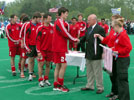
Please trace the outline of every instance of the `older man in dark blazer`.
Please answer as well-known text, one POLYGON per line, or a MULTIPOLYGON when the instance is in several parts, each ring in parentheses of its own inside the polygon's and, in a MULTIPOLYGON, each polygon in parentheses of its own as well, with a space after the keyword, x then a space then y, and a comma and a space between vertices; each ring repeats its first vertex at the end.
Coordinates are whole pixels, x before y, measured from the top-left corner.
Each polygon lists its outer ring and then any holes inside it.
POLYGON ((87 83, 85 88, 81 88, 82 91, 88 91, 92 90, 93 92, 94 88, 95 90, 94 83, 96 80, 97 92, 95 93, 99 94, 103 93, 104 89, 103 82, 102 65, 102 60, 103 48, 102 48, 98 45, 102 43, 101 42, 98 38, 95 46, 95 41, 94 34, 96 33, 102 35, 100 36, 105 36, 105 32, 103 28, 97 24, 97 16, 94 14, 93 14, 88 17, 88 23, 90 27, 88 28, 86 33, 84 37, 80 40, 86 42, 86 59, 87 75, 87 83))

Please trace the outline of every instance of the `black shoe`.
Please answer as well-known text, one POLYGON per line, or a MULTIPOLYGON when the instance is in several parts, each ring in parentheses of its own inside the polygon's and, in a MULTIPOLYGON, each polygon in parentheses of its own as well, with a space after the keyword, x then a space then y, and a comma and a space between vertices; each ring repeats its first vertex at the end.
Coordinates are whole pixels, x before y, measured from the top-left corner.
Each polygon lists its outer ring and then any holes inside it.
POLYGON ((16 71, 12 72, 12 76, 16 76, 16 72, 14 72, 16 71))
POLYGON ((106 97, 113 97, 114 95, 115 94, 111 92, 110 94, 106 95, 106 97))
POLYGON ((115 100, 119 99, 118 96, 119 95, 115 95, 111 98, 108 99, 111 100, 115 100))
POLYGON ((88 88, 81 88, 81 91, 94 91, 94 89, 88 88))
POLYGON ((100 89, 98 90, 97 90, 96 94, 101 94, 105 91, 100 89))

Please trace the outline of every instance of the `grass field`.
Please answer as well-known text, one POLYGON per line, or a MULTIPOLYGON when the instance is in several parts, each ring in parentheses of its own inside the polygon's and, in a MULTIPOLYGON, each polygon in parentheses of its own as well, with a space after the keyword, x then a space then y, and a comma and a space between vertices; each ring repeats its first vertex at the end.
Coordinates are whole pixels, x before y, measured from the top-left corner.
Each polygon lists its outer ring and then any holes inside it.
MULTIPOLYGON (((85 86, 86 82, 86 78, 77 79, 75 85, 73 85, 73 78, 75 77, 76 73, 76 67, 74 66, 68 66, 65 76, 65 85, 67 85, 70 90, 70 92, 69 93, 65 93, 57 92, 52 91, 53 86, 49 87, 46 87, 42 88, 38 87, 38 78, 34 79, 35 80, 31 82, 27 81, 28 76, 27 72, 25 73, 27 77, 24 79, 20 79, 19 74, 19 72, 18 72, 16 77, 13 77, 11 74, 10 62, 10 58, 8 55, 8 46, 7 39, 0 39, 0 100, 109 100, 104 96, 109 93, 111 88, 111 84, 109 79, 109 75, 107 73, 103 72, 104 78, 104 84, 105 90, 103 94, 99 95, 96 94, 96 91, 91 91, 93 92, 85 91, 87 92, 80 91, 80 88, 85 86)), ((129 70, 129 78, 130 92, 131 100, 134 100, 134 49, 131 53, 131 62, 129 70)), ((54 69, 52 69, 50 73, 50 82, 53 83, 53 77, 54 69)), ((134 47, 134 36, 130 36, 131 41, 134 47)), ((18 57, 16 57, 16 69, 18 66, 18 57)), ((37 75, 37 64, 36 62, 35 68, 35 72, 37 75)), ((80 72, 81 75, 85 75, 87 73, 83 72, 80 72)))

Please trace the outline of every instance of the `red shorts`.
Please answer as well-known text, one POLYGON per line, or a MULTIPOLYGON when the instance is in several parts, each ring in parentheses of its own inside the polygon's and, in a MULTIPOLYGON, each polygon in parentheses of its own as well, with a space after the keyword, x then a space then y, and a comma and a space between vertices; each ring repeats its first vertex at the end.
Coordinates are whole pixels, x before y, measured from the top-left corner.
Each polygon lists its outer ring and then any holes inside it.
POLYGON ((13 47, 9 47, 9 56, 14 57, 17 55, 20 55, 21 53, 21 49, 20 45, 13 47))
POLYGON ((41 51, 42 57, 41 58, 37 58, 39 59, 37 60, 41 62, 46 60, 47 61, 52 62, 53 60, 53 52, 49 51, 51 52, 47 51, 41 51))
POLYGON ((28 57, 26 55, 26 49, 21 48, 21 56, 20 54, 21 58, 27 59, 28 57))
POLYGON ((53 62, 56 64, 57 63, 66 63, 66 53, 62 52, 63 53, 59 52, 55 52, 53 53, 54 57, 54 58, 53 62))

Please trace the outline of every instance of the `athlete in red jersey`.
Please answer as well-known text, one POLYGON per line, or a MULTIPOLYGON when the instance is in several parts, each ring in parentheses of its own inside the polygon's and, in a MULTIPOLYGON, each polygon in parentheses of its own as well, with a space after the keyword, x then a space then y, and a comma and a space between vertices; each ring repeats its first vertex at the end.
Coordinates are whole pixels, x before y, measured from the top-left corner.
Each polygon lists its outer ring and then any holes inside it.
POLYGON ((27 15, 23 16, 23 18, 21 22, 23 23, 21 29, 19 37, 21 42, 21 59, 22 57, 21 64, 21 72, 20 76, 21 78, 25 78, 24 73, 24 66, 26 71, 27 68, 28 70, 28 66, 29 65, 25 64, 26 60, 28 57, 26 55, 26 49, 24 47, 24 32, 25 26, 27 23, 27 21, 28 23, 30 19, 29 19, 27 15))
POLYGON ((43 18, 43 22, 44 24, 38 27, 37 32, 37 38, 36 45, 38 56, 38 70, 39 78, 38 82, 39 80, 39 85, 40 87, 44 87, 44 85, 52 86, 51 85, 49 81, 48 82, 49 78, 50 66, 50 62, 54 61, 53 60, 52 46, 53 32, 53 25, 52 27, 50 23, 52 18, 50 14, 44 14, 43 18), (43 78, 42 77, 44 63, 46 60, 46 65, 45 74, 43 78))
POLYGON ((34 64, 34 60, 37 55, 36 47, 36 43, 37 33, 36 33, 38 25, 40 25, 37 23, 40 23, 41 18, 41 14, 38 12, 34 13, 34 14, 31 21, 30 22, 26 24, 24 31, 24 46, 27 51, 27 55, 29 58, 28 57, 29 61, 28 59, 29 73, 29 79, 27 80, 32 81, 34 76, 35 77, 37 77, 33 74, 34 64))
MULTIPOLYGON (((9 23, 6 27, 6 32, 8 40, 9 52, 9 56, 11 56, 11 64, 12 72, 13 76, 16 76, 15 61, 15 57, 16 55, 20 55, 20 50, 21 52, 20 45, 19 35, 21 27, 20 24, 17 23, 18 18, 16 18, 18 17, 14 14, 10 16, 11 20, 10 25, 9 23)), ((19 66, 20 66, 21 59, 20 57, 19 66)))
MULTIPOLYGON (((72 21, 72 24, 70 26, 70 31, 69 31, 72 36, 72 37, 77 38, 78 38, 78 36, 80 33, 79 26, 75 23, 77 23, 77 20, 74 16, 71 21, 72 21)), ((77 43, 75 43, 71 40, 69 40, 69 48, 70 50, 74 50, 77 51, 77 43)))
POLYGON ((70 39, 73 41, 77 42, 80 41, 76 38, 73 38, 68 31, 68 26, 66 22, 65 21, 66 17, 67 18, 69 10, 68 12, 68 9, 67 9, 63 7, 61 7, 58 11, 58 13, 60 17, 60 18, 55 21, 54 28, 54 33, 53 38, 52 49, 54 53, 54 62, 56 65, 54 76, 54 86, 53 90, 58 90, 63 92, 67 92, 70 90, 64 86, 64 74, 67 66, 66 59, 66 52, 68 52, 67 45, 67 40, 70 39))
POLYGON ((109 26, 106 24, 105 19, 106 18, 102 18, 100 23, 97 23, 103 28, 104 28, 106 34, 108 34, 109 26))
MULTIPOLYGON (((86 22, 83 21, 83 15, 81 14, 78 15, 78 20, 77 25, 79 26, 80 32, 79 36, 80 40, 84 35, 85 37, 86 28, 87 24, 86 26, 86 22)), ((78 42, 77 51, 80 51, 81 48, 82 52, 85 52, 85 42, 81 41, 79 44, 78 42)))

